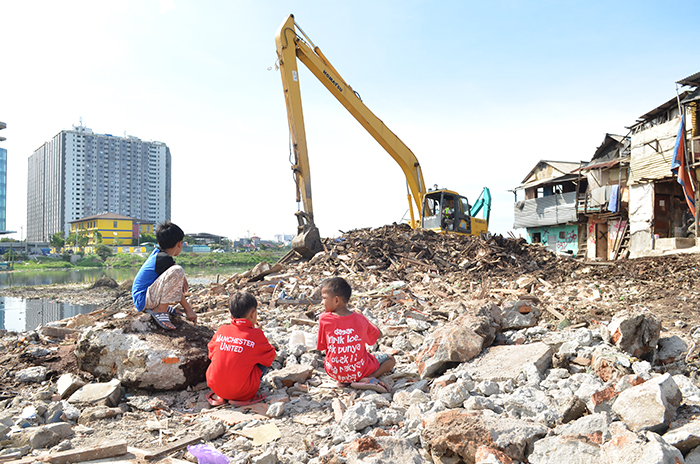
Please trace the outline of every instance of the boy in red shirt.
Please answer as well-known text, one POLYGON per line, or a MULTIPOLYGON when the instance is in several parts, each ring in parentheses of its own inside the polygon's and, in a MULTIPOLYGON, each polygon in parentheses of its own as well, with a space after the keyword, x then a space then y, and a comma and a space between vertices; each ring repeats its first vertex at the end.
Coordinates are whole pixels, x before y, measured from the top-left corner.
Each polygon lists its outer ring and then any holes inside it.
POLYGON ((232 318, 232 323, 221 326, 217 331, 208 345, 209 358, 211 362, 206 372, 207 385, 213 390, 207 396, 208 402, 214 406, 224 404, 228 399, 231 404, 238 405, 248 404, 264 400, 263 396, 257 394, 262 377, 276 357, 276 351, 268 341, 262 330, 255 327, 257 320, 257 302, 254 296, 247 292, 240 292, 230 297, 229 308, 232 318))
POLYGON ((322 285, 321 292, 325 312, 319 317, 319 330, 316 348, 320 351, 326 351, 325 362, 325 369, 328 375, 338 381, 339 385, 362 389, 369 389, 382 393, 388 392, 388 387, 384 382, 380 382, 378 378, 393 369, 396 360, 390 355, 381 352, 377 357, 367 352, 366 345, 374 345, 382 335, 380 330, 361 314, 348 310, 347 305, 352 291, 350 286, 344 279, 337 277, 326 280, 322 285))

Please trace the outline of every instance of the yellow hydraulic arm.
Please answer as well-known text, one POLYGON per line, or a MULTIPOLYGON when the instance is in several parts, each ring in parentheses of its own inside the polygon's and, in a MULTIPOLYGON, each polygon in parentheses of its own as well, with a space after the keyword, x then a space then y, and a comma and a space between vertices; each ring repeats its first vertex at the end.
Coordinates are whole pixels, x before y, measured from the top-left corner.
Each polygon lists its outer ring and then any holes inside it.
POLYGON ((308 156, 297 64, 297 57, 352 115, 379 143, 401 167, 407 180, 410 217, 410 225, 415 228, 420 226, 420 216, 426 189, 420 164, 412 152, 383 122, 368 109, 353 90, 336 71, 318 47, 314 45, 294 20, 294 16, 290 14, 277 31, 275 38, 287 109, 289 128, 291 133, 295 163, 293 167, 297 184, 297 202, 302 201, 304 211, 298 214, 300 229, 315 228, 313 221, 313 209, 308 156), (414 214, 412 199, 415 204, 418 216, 414 214))

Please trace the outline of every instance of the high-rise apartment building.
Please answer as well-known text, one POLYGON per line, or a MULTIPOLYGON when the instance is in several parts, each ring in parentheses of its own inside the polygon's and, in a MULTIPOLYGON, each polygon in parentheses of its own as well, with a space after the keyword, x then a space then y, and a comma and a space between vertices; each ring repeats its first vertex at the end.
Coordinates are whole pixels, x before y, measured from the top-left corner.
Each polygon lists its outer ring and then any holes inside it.
POLYGON ((162 142, 147 142, 131 136, 117 137, 107 134, 94 134, 92 130, 81 125, 59 133, 34 152, 29 159, 27 199, 27 240, 32 241, 49 241, 53 234, 62 230, 68 237, 70 230, 70 222, 85 217, 109 212, 157 223, 171 218, 171 157, 169 148, 162 142))
MULTIPOLYGON (((6 200, 7 178, 7 150, 1 147, 0 148, 0 232, 6 232, 6 200)), ((3 122, 0 122, 0 130, 5 129, 7 125, 3 122)), ((0 142, 6 140, 4 137, 0 136, 0 142)))
MULTIPOLYGON (((0 233, 9 233, 5 230, 7 227, 7 149, 0 147, 0 233)), ((7 124, 0 122, 0 130, 7 128, 7 124)), ((0 142, 5 142, 5 137, 0 136, 0 142)))

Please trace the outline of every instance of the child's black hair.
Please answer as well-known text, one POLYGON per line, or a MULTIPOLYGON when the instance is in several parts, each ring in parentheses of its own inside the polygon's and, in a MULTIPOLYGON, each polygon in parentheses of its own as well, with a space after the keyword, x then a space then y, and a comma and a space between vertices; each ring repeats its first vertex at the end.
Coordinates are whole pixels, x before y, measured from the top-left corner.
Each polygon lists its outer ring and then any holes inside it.
POLYGON ((344 300, 345 304, 349 301, 352 291, 351 287, 346 280, 340 277, 334 277, 324 281, 321 287, 322 290, 326 290, 335 296, 337 296, 344 300))
POLYGON ((232 317, 236 319, 245 318, 249 311, 257 307, 257 301, 251 293, 247 292, 238 292, 230 297, 229 304, 229 310, 232 317))
POLYGON ((167 219, 156 226, 155 233, 160 249, 164 250, 172 248, 176 246, 178 242, 182 241, 185 235, 181 228, 167 219))

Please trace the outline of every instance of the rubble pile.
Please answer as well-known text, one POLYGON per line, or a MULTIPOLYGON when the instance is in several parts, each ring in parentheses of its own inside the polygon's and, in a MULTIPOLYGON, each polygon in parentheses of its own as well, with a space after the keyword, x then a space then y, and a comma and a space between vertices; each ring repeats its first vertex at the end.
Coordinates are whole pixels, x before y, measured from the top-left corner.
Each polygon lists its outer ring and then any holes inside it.
POLYGON ((694 380, 697 371, 696 326, 696 256, 651 258, 615 263, 583 263, 516 239, 443 236, 396 225, 373 230, 358 230, 324 241, 324 250, 310 261, 267 264, 193 291, 188 298, 199 315, 198 327, 177 318, 175 332, 160 331, 145 315, 135 313, 123 294, 96 313, 57 322, 25 334, 7 334, 2 338, 0 416, 0 458, 55 453, 118 438, 152 456, 168 455, 196 462, 196 450, 187 451, 183 443, 197 443, 235 463, 536 463, 700 463, 700 390, 694 380), (215 329, 228 321, 227 302, 230 294, 246 289, 260 301, 259 322, 278 355, 262 381, 267 400, 242 408, 208 406, 203 374, 208 360, 195 358, 215 329), (315 350, 321 281, 336 274, 347 279, 354 288, 350 306, 379 326, 384 335, 370 352, 389 352, 398 360, 394 371, 382 379, 392 388, 388 394, 340 387, 323 372, 324 354, 315 350), (154 375, 173 380, 169 385, 154 385, 154 375))

